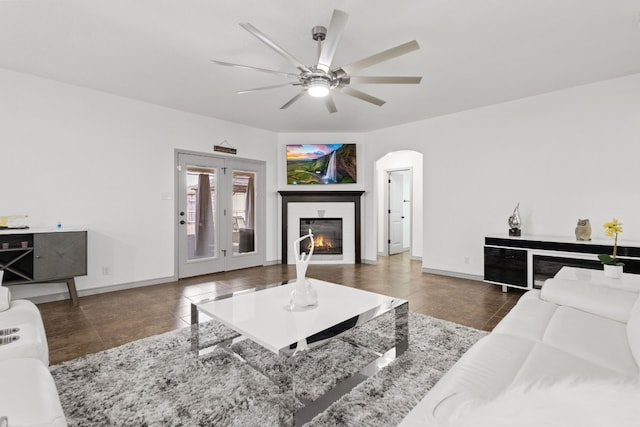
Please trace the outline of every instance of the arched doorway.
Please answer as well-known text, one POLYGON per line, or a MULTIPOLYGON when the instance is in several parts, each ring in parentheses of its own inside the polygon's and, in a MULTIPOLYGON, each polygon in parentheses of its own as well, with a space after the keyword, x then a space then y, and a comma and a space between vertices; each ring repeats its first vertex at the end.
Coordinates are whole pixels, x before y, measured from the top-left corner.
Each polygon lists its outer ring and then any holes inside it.
POLYGON ((410 259, 422 259, 423 189, 423 156, 420 152, 409 150, 400 150, 387 153, 375 162, 375 177, 377 185, 377 256, 386 256, 408 252, 410 259))

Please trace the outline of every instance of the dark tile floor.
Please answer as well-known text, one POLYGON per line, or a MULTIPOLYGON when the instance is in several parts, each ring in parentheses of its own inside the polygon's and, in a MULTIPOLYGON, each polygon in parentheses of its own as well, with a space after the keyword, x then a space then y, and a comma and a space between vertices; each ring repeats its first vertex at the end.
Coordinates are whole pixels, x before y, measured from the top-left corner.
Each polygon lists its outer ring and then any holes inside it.
MULTIPOLYGON (((39 304, 48 338, 51 365, 87 354, 97 352, 149 336, 188 326, 190 321, 190 302, 255 286, 295 278, 295 265, 273 265, 184 279, 171 283, 81 297, 79 306, 73 307, 69 300, 39 304)), ((409 300, 410 311, 421 313, 488 331, 492 329, 515 304, 522 293, 517 291, 501 292, 501 287, 481 282, 422 273, 421 261, 412 261, 407 253, 386 257, 378 257, 378 265, 309 265, 307 276, 409 300)))

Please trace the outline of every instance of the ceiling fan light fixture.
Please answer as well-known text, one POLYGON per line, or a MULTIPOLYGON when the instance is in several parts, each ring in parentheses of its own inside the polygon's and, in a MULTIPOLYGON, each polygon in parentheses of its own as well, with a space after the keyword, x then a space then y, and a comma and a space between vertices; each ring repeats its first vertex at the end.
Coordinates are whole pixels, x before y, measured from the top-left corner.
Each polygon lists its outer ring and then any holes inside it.
POLYGON ((310 96, 318 98, 325 97, 329 95, 330 89, 330 83, 326 79, 320 78, 312 78, 307 85, 307 91, 310 96))
POLYGON ((253 89, 238 91, 237 94, 253 92, 285 86, 298 87, 302 89, 279 109, 286 109, 307 94, 316 98, 324 98, 323 102, 330 113, 336 113, 337 109, 330 94, 333 89, 342 94, 353 97, 380 107, 385 104, 384 100, 377 98, 350 86, 352 84, 419 84, 422 77, 412 76, 353 76, 354 72, 392 59, 416 50, 420 48, 416 40, 402 44, 340 67, 332 67, 335 54, 341 37, 347 22, 348 14, 343 11, 334 9, 328 28, 323 26, 316 26, 312 28, 312 37, 317 43, 318 52, 316 65, 307 66, 298 59, 252 25, 248 23, 239 23, 243 28, 285 59, 299 71, 287 72, 214 60, 212 61, 220 65, 253 70, 286 77, 291 79, 288 83, 259 87, 253 89))

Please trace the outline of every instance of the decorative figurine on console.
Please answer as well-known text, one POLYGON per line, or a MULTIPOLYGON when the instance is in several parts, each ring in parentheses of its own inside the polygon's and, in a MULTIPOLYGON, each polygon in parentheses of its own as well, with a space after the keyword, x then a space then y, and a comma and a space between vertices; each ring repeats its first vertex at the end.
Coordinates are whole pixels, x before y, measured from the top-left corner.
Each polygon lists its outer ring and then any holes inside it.
POLYGON ((577 225, 575 229, 575 235, 577 241, 591 241, 591 236, 592 230, 589 219, 578 219, 577 225))
POLYGON ((317 293, 305 276, 309 261, 314 249, 314 241, 312 231, 310 228, 309 233, 293 242, 296 261, 296 281, 294 289, 291 293, 289 307, 290 311, 299 311, 317 307, 317 293), (300 248, 300 242, 308 238, 310 239, 310 249, 308 254, 301 253, 300 248))
POLYGON ((519 201, 514 210, 512 215, 508 219, 508 224, 510 228, 509 231, 509 236, 521 236, 521 230, 520 228, 522 224, 519 211, 519 201))

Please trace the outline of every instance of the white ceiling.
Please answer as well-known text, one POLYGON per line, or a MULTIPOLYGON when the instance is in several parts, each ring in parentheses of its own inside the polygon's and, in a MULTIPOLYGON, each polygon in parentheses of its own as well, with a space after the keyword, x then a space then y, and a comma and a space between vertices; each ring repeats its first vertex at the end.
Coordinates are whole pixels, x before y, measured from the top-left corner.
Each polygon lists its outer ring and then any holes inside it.
POLYGON ((281 132, 363 132, 640 72, 640 0, 326 0, 0 0, 0 67, 212 117, 281 132), (279 108, 299 90, 293 86, 240 95, 234 91, 286 82, 285 77, 216 65, 212 59, 284 71, 296 71, 289 63, 237 24, 247 21, 310 66, 316 61, 316 46, 310 35, 313 25, 328 25, 334 7, 346 11, 350 16, 332 66, 343 65, 414 39, 422 49, 361 71, 358 75, 423 75, 421 85, 361 85, 356 88, 388 101, 382 108, 339 93, 333 95, 339 112, 329 115, 322 101, 306 96, 285 111, 279 108))

